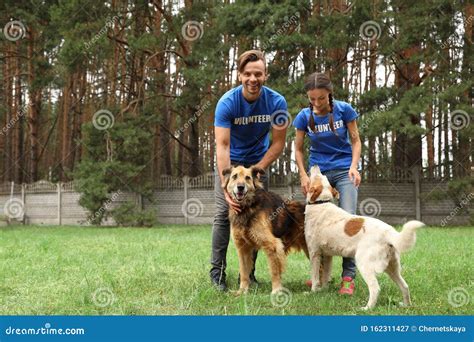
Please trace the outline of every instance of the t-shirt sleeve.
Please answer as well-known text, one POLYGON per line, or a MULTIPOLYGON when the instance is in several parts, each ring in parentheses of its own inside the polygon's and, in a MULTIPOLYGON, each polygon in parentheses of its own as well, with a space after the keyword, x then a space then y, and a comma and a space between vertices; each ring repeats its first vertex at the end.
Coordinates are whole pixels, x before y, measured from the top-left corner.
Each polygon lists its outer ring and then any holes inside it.
POLYGON ((216 127, 231 128, 232 122, 232 118, 231 111, 227 104, 222 101, 218 101, 216 108, 215 115, 215 119, 214 124, 216 127))
POLYGON ((287 113, 288 108, 286 100, 282 97, 277 103, 277 110, 279 110, 286 111, 287 113))
POLYGON ((271 119, 272 125, 288 127, 291 122, 291 116, 287 108, 287 103, 286 101, 282 96, 275 104, 273 113, 271 115, 271 119))
POLYGON ((346 104, 343 108, 342 118, 345 123, 351 122, 352 121, 358 118, 358 113, 354 110, 350 104, 346 104))
POLYGON ((303 110, 298 113, 293 122, 293 125, 296 129, 301 130, 306 132, 308 124, 306 116, 304 113, 304 110, 303 110))

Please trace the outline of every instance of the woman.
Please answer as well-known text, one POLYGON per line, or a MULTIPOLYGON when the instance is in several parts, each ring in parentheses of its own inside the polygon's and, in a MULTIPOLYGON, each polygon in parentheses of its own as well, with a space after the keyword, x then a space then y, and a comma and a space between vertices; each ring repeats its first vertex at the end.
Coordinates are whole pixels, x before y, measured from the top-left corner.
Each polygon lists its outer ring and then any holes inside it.
MULTIPOLYGON (((314 165, 318 165, 322 173, 326 176, 333 187, 337 189, 340 195, 339 207, 352 214, 356 214, 357 198, 357 189, 361 180, 358 168, 361 150, 361 144, 356 122, 358 115, 349 103, 333 100, 333 86, 328 76, 322 73, 313 73, 306 79, 304 87, 310 102, 309 108, 305 108, 298 114, 293 123, 296 128, 296 160, 299 170, 302 190, 305 196, 309 189, 310 180, 306 171, 303 151, 305 134, 310 139, 309 169, 314 165)), ((356 272, 356 266, 353 258, 343 258, 343 267, 341 287, 338 293, 352 295, 354 290, 354 280, 356 272)))

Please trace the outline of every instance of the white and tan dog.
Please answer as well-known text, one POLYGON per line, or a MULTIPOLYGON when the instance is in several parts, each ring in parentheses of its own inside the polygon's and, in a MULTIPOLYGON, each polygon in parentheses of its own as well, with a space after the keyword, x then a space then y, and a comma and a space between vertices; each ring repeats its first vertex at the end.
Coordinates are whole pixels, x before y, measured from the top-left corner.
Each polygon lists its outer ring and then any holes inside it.
POLYGON ((305 214, 305 236, 312 266, 312 291, 316 291, 327 285, 331 274, 332 256, 354 257, 359 271, 369 289, 369 300, 364 310, 373 308, 376 304, 380 289, 376 275, 385 271, 399 287, 403 295, 403 305, 411 305, 409 289, 407 284, 401 275, 400 254, 412 248, 416 240, 415 229, 425 225, 418 221, 410 221, 405 224, 400 234, 393 227, 375 218, 351 215, 331 202, 334 198, 338 198, 338 193, 330 184, 326 176, 322 175, 318 166, 313 166, 311 170, 310 183, 310 189, 307 195, 307 204, 305 214), (323 268, 321 279, 319 273, 322 261, 323 268))

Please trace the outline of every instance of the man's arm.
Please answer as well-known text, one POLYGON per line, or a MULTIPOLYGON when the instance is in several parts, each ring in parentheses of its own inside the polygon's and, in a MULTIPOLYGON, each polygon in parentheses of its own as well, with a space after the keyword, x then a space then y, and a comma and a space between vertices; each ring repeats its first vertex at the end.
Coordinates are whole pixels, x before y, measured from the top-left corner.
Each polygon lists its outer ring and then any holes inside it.
POLYGON ((281 155, 285 146, 286 135, 287 127, 281 126, 277 126, 272 128, 272 141, 271 145, 263 157, 255 166, 265 169, 281 155))
POLYGON ((224 185, 224 176, 222 175, 222 171, 231 166, 230 157, 230 128, 216 127, 215 128, 216 152, 218 174, 221 180, 221 184, 224 185))
POLYGON ((223 189, 224 196, 227 202, 232 209, 237 212, 241 211, 239 203, 234 202, 224 187, 225 181, 222 171, 231 166, 230 157, 230 128, 216 127, 215 128, 216 151, 217 157, 217 168, 220 179, 221 186, 223 189))

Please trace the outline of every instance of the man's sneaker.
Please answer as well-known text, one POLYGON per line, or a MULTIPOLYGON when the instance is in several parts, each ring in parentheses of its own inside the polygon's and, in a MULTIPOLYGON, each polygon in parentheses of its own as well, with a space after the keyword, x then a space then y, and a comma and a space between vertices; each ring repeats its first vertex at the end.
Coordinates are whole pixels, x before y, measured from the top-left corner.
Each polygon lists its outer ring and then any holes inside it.
POLYGON ((353 295, 353 294, 355 287, 354 280, 350 277, 344 277, 342 278, 341 287, 339 291, 339 294, 342 294, 353 295))
POLYGON ((218 291, 225 292, 228 290, 225 279, 224 277, 218 277, 220 276, 212 277, 211 275, 211 281, 214 286, 218 291))

